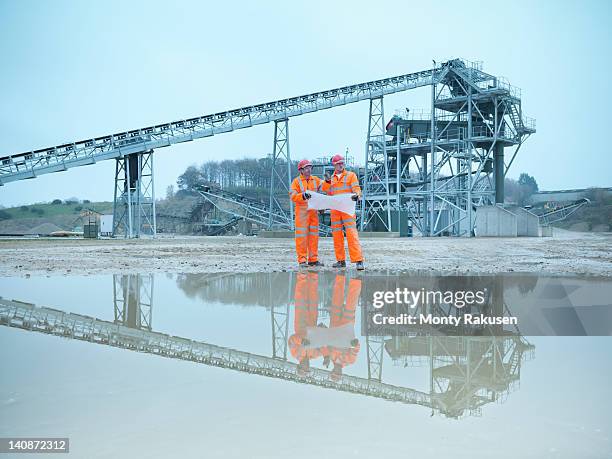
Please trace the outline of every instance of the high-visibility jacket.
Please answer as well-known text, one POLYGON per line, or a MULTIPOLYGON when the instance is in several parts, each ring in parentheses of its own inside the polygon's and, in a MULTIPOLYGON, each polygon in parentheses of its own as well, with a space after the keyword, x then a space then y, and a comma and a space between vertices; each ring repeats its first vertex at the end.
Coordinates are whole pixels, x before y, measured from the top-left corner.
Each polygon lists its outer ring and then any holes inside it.
POLYGON ((303 193, 307 191, 312 191, 321 192, 323 182, 320 178, 311 175, 308 180, 301 174, 293 180, 290 189, 290 196, 292 201, 295 202, 295 219, 294 223, 295 231, 295 239, 297 259, 298 263, 318 261, 318 244, 319 222, 318 212, 315 210, 307 210, 307 202, 303 197, 303 193))
POLYGON ((334 195, 348 193, 355 193, 361 197, 361 188, 360 188, 357 176, 354 172, 345 169, 339 174, 334 173, 330 183, 324 181, 322 188, 323 191, 330 195, 334 195))
POLYGON ((303 199, 302 193, 309 191, 321 192, 324 182, 318 177, 312 175, 307 179, 301 174, 293 180, 289 192, 291 200, 298 206, 307 206, 307 201, 303 199))
MULTIPOLYGON (((335 210, 330 211, 332 233, 335 256, 338 261, 345 261, 346 255, 344 245, 344 239, 343 228, 346 234, 349 252, 351 262, 358 262, 364 260, 360 244, 356 227, 356 214, 351 215, 335 210)), ((339 174, 334 174, 331 179, 330 183, 326 182, 323 185, 323 190, 331 195, 350 193, 354 193, 361 197, 361 190, 355 173, 345 169, 339 174)))

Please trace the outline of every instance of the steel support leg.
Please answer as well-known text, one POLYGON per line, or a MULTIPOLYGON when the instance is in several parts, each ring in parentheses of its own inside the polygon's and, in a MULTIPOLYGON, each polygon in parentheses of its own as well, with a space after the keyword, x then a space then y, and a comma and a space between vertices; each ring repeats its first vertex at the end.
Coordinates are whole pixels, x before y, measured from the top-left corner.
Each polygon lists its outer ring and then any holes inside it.
POLYGON ((368 379, 372 380, 381 381, 382 379, 382 375, 384 343, 384 338, 376 336, 366 336, 367 357, 368 371, 368 379))
MULTIPOLYGON (((289 140, 288 119, 275 121, 274 130, 274 139, 272 157, 269 202, 270 212, 268 224, 268 229, 272 229, 274 225, 273 214, 287 215, 286 209, 281 204, 279 200, 279 196, 284 194, 284 198, 288 199, 288 195, 291 182, 291 163, 289 145, 289 140)), ((293 207, 289 201, 289 219, 293 229, 293 207)))
POLYGON ((122 234, 127 238, 137 238, 143 235, 155 236, 156 232, 155 202, 153 168, 153 149, 145 152, 130 154, 116 160, 113 212, 113 237, 122 234))
POLYGON ((130 328, 152 330, 152 325, 153 292, 154 282, 153 274, 145 275, 113 275, 113 285, 114 321, 119 324, 124 325, 130 328))
POLYGON ((429 221, 428 230, 429 236, 433 236, 434 234, 436 224, 435 211, 435 201, 436 179, 436 141, 435 143, 436 135, 436 111, 435 107, 436 91, 436 85, 432 83, 431 98, 431 124, 430 128, 431 146, 430 152, 431 156, 430 173, 430 197, 429 221))
POLYGON ((362 230, 372 219, 377 218, 382 222, 387 231, 391 231, 391 201, 389 187, 390 183, 389 164, 386 143, 386 127, 384 119, 384 106, 382 96, 370 99, 367 139, 365 151, 365 171, 363 189, 362 208, 360 226, 362 230), (384 210, 385 217, 381 216, 384 210))

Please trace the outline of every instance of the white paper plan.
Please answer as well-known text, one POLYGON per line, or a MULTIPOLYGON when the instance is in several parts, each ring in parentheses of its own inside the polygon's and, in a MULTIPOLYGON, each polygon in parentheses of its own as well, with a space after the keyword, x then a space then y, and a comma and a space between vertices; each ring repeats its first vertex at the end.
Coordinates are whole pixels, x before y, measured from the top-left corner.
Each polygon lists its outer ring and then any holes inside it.
POLYGON ((306 327, 306 336, 310 343, 305 348, 315 348, 313 349, 329 346, 340 348, 351 348, 351 341, 355 339, 355 333, 354 332, 355 324, 350 322, 343 325, 335 327, 306 327))
POLYGON ((331 209, 340 211, 352 215, 355 213, 356 202, 351 199, 351 194, 348 193, 330 196, 311 191, 309 191, 311 197, 308 201, 308 210, 316 210, 331 209))

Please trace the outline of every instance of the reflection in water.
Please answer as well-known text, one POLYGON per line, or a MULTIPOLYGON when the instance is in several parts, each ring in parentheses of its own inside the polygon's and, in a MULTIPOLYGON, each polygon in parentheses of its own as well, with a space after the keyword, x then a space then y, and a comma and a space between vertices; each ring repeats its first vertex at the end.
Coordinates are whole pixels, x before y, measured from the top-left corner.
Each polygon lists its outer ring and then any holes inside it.
POLYGON ((113 275, 113 295, 115 323, 122 324, 128 327, 148 330, 152 330, 152 315, 154 279, 152 274, 147 275, 113 275))
POLYGON ((185 274, 177 276, 177 285, 185 294, 189 298, 197 298, 207 302, 217 302, 225 304, 234 304, 248 306, 264 306, 268 307, 274 305, 287 305, 287 297, 292 287, 288 284, 291 280, 288 273, 264 273, 241 274, 225 273, 203 274, 185 274))
POLYGON ((361 289, 361 279, 349 279, 348 294, 345 299, 345 276, 337 275, 334 281, 328 325, 319 320, 319 274, 315 272, 308 273, 298 273, 293 300, 294 308, 294 333, 288 338, 292 356, 298 361, 297 371, 300 376, 307 376, 310 372, 310 362, 319 358, 323 358, 323 366, 327 369, 331 365, 330 379, 337 381, 342 377, 343 368, 356 362, 360 347, 359 341, 355 336, 355 317, 361 289))
POLYGON ((534 347, 523 338, 518 336, 498 337, 420 337, 395 337, 385 343, 386 350, 395 363, 401 363, 404 367, 424 365, 428 367, 430 375, 430 394, 437 403, 437 408, 449 417, 460 417, 467 409, 471 415, 479 415, 481 406, 491 402, 504 400, 511 391, 517 388, 520 377, 520 368, 525 356, 533 357, 534 347))
POLYGON ((332 299, 330 329, 334 331, 335 337, 332 336, 327 347, 329 354, 328 358, 332 361, 333 367, 331 374, 332 379, 337 380, 341 377, 343 368, 356 362, 360 347, 359 341, 354 335, 354 330, 356 309, 360 294, 361 288, 361 279, 349 279, 347 298, 344 297, 345 277, 337 274, 334 284, 332 299), (344 332, 345 337, 343 341, 341 337, 344 332))
POLYGON ((369 289, 379 287, 384 278, 355 277, 324 272, 299 273, 179 275, 176 283, 188 296, 216 302, 265 307, 271 317, 271 327, 258 333, 271 336, 271 353, 264 355, 156 332, 153 321, 153 275, 113 275, 114 322, 107 321, 19 302, 0 299, 0 320, 3 325, 209 365, 393 401, 424 406, 450 417, 457 418, 465 414, 478 414, 482 405, 504 399, 519 380, 521 364, 534 348, 519 334, 503 336, 374 336, 358 337, 356 326, 360 303, 369 289), (419 390, 400 384, 387 382, 383 371, 389 358, 395 368, 404 368, 407 376, 419 366, 427 370, 429 390, 419 390), (364 376, 357 376, 359 359, 365 359, 364 376), (293 328, 289 327, 293 315, 293 328))

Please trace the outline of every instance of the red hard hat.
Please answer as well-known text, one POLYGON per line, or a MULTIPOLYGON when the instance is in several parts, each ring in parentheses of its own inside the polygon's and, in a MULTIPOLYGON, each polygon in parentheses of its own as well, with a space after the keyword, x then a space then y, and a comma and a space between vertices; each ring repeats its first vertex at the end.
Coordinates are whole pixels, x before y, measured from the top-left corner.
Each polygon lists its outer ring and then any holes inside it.
POLYGON ((334 155, 331 160, 333 166, 339 163, 344 163, 344 158, 340 155, 334 155))
POLYGON ((309 160, 305 159, 303 160, 301 160, 298 164, 298 170, 300 170, 305 167, 310 166, 312 166, 312 164, 309 160))

